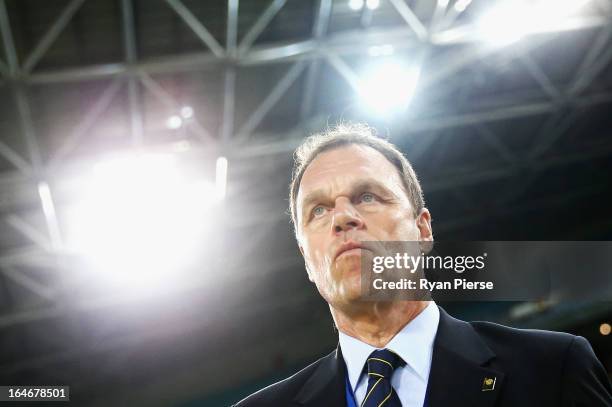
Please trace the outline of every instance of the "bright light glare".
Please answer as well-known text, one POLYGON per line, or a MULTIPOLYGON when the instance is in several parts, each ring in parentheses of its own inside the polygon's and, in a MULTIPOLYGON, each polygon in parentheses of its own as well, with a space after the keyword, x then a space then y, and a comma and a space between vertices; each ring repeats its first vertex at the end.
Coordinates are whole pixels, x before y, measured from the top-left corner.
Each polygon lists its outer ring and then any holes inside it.
POLYGON ((394 49, 393 45, 389 44, 384 44, 386 45, 381 45, 373 46, 369 47, 368 51, 369 55, 374 57, 381 56, 388 56, 393 54, 394 53, 394 49))
POLYGON ((172 151, 176 152, 177 153, 182 153, 190 150, 191 148, 191 144, 189 141, 185 140, 181 140, 172 144, 172 151))
POLYGON ((175 130, 181 127, 183 123, 183 121, 180 116, 174 115, 169 117, 166 121, 166 126, 168 129, 175 130))
POLYGON ((478 23, 478 29, 485 41, 494 45, 503 46, 517 41, 526 35, 539 32, 556 31, 565 20, 586 4, 590 0, 538 0, 534 1, 522 0, 506 0, 496 5, 481 17, 478 23))
POLYGON ((221 199, 225 198, 227 185, 227 181, 228 161, 226 157, 218 157, 216 164, 216 184, 215 184, 217 196, 221 199))
POLYGON ((479 21, 479 30, 482 34, 485 41, 494 45, 504 46, 516 41, 520 40, 523 34, 523 25, 525 16, 516 15, 525 11, 508 2, 497 6, 483 15, 479 21))
POLYGON ((351 9, 357 11, 362 9, 364 5, 364 0, 349 0, 348 4, 351 9))
POLYGON ((172 282, 172 273, 180 270, 191 262, 202 243, 204 225, 216 216, 207 216, 207 212, 214 210, 214 204, 218 201, 214 188, 210 183, 188 180, 178 171, 173 155, 140 155, 118 157, 101 163, 95 166, 82 197, 71 212, 68 234, 68 248, 85 257, 105 281, 133 288, 149 288, 172 282))
POLYGON ((414 93, 419 77, 419 69, 405 67, 397 63, 387 62, 373 66, 366 72, 361 82, 360 95, 365 108, 373 110, 378 114, 385 115, 406 108, 410 102, 414 93))
POLYGON ((471 4, 472 0, 457 0, 457 1, 454 5, 455 10, 458 12, 462 12, 471 4))
POLYGON ((55 216, 55 212, 49 185, 45 182, 38 182, 38 190, 42 205, 43 211, 46 216, 55 216))
POLYGON ((366 7, 371 10, 373 10, 378 8, 380 4, 380 0, 366 0, 366 7))
POLYGON ((51 238, 51 242, 53 249, 57 250, 61 248, 61 237, 57 223, 57 220, 55 208, 49 184, 45 182, 38 182, 38 188, 39 196, 41 200, 42 207, 50 234, 51 238))
POLYGON ((189 119, 193 117, 194 112, 192 107, 190 106, 185 106, 180 109, 180 115, 185 119, 189 119))

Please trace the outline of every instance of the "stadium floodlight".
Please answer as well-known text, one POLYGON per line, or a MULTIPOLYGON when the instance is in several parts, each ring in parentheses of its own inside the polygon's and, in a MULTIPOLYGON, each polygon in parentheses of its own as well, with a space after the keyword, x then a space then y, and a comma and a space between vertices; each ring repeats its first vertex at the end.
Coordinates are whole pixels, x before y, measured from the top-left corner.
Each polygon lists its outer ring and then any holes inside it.
POLYGON ((383 61, 367 68, 361 78, 359 91, 363 109, 374 111, 376 114, 385 116, 407 108, 413 96, 419 78, 420 70, 414 67, 410 67, 404 66, 398 62, 388 61, 383 61))
POLYGON ((477 24, 479 34, 484 40, 492 45, 503 46, 516 42, 527 35, 535 33, 556 31, 562 28, 564 22, 586 4, 590 0, 539 0, 535 1, 519 0, 506 0, 495 4, 481 16, 477 24))
POLYGON ((69 220, 67 245, 69 250, 83 257, 103 280, 122 287, 149 289, 170 283, 175 272, 183 271, 195 258, 199 248, 203 245, 205 227, 215 216, 208 216, 219 201, 213 183, 187 179, 179 169, 174 155, 140 153, 115 157, 97 164, 87 177, 82 195, 67 216, 69 220))
POLYGON ((364 0, 349 0, 348 3, 349 8, 355 11, 361 10, 363 8, 364 4, 364 0))
POLYGON ((192 107, 190 106, 183 106, 180 110, 180 114, 183 119, 189 119, 193 117, 194 112, 192 107))
MULTIPOLYGON (((524 34, 524 27, 522 27, 525 21, 521 15, 524 11, 516 5, 509 2, 505 2, 495 6, 480 17, 478 24, 478 29, 485 41, 491 45, 502 46, 508 45, 521 39, 524 34)), ((520 3, 520 0, 515 2, 520 3)))
MULTIPOLYGON (((455 4, 454 3, 454 8, 457 12, 461 12, 465 11, 470 4, 471 4, 472 0, 457 0, 455 4)), ((447 0, 446 2, 446 6, 448 4, 447 0)))
POLYGON ((377 9, 380 5, 380 0, 366 0, 366 7, 371 10, 377 9))
POLYGON ((171 115, 166 121, 166 127, 171 130, 175 130, 179 129, 182 125, 183 124, 183 120, 180 116, 176 115, 171 115))

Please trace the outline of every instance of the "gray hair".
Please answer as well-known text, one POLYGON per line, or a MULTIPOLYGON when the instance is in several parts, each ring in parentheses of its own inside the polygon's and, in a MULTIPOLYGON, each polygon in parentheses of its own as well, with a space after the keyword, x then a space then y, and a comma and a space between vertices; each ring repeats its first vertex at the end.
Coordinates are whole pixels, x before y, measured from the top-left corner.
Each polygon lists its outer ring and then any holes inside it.
POLYGON ((401 179, 406 193, 415 211, 416 217, 425 206, 422 189, 415 172, 407 159, 392 143, 375 135, 375 130, 364 124, 341 123, 325 131, 309 136, 294 152, 294 165, 290 187, 290 212, 296 235, 297 237, 297 195, 304 172, 311 163, 320 153, 345 146, 356 144, 370 147, 378 151, 385 156, 389 162, 395 166, 401 179))

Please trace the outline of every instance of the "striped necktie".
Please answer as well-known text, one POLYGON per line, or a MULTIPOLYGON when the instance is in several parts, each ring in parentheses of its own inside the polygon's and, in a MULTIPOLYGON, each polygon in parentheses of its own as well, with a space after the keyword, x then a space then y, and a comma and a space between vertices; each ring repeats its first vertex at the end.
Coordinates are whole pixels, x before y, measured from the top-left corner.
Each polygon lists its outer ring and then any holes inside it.
POLYGON ((368 384, 365 398, 360 407, 400 407, 401 403, 397 394, 391 384, 391 378, 394 371, 398 366, 405 364, 401 357, 387 349, 373 351, 367 360, 368 376, 368 384))

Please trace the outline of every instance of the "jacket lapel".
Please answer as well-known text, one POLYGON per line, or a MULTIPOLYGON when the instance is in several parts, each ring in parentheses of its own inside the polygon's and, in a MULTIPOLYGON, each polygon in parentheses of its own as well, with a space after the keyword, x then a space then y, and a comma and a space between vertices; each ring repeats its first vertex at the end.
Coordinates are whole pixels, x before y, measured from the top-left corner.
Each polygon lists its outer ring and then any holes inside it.
POLYGON ((336 351, 325 357, 316 368, 311 376, 305 383, 294 399, 295 403, 308 407, 325 407, 330 406, 339 407, 346 406, 345 382, 346 370, 339 345, 336 351))
POLYGON ((440 307, 440 321, 434 345, 432 363, 426 396, 428 407, 462 406, 477 407, 493 407, 501 390, 504 378, 504 373, 486 366, 496 356, 469 324, 451 317, 440 307))

